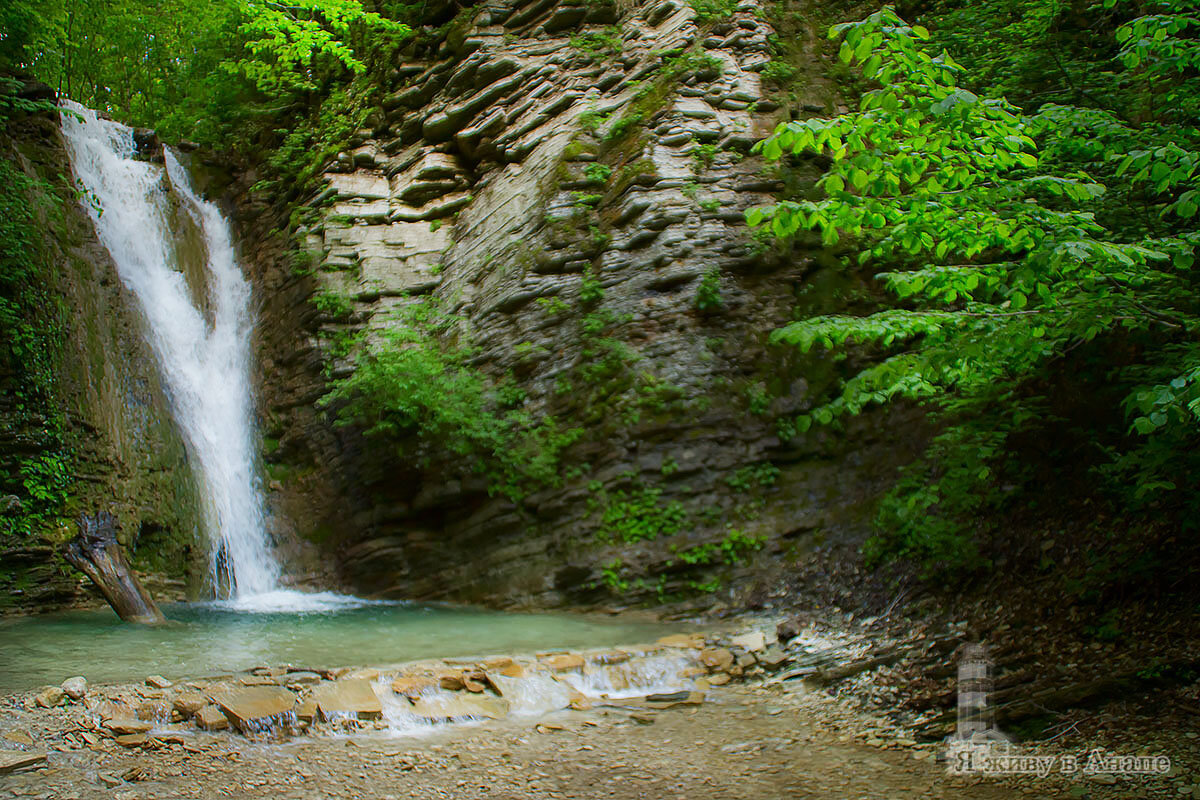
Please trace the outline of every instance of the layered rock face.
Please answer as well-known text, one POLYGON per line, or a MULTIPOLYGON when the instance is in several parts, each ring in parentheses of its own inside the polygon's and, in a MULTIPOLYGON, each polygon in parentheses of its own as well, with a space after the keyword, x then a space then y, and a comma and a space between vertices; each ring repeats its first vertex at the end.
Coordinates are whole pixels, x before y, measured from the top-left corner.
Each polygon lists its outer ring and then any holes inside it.
MULTIPOLYGON (((743 1, 727 18, 699 23, 691 6, 672 0, 629 7, 536 0, 483 6, 394 70, 392 92, 327 172, 301 237, 315 273, 299 276, 264 243, 254 264, 268 299, 263 314, 263 388, 277 523, 338 552, 346 578, 359 592, 534 606, 602 602, 610 590, 632 598, 661 599, 723 591, 751 571, 760 576, 832 538, 845 541, 863 533, 867 501, 891 476, 897 457, 878 420, 866 419, 845 447, 816 436, 781 442, 776 424, 802 408, 837 368, 768 344, 769 332, 792 318, 798 301, 825 274, 820 251, 781 250, 745 227, 744 210, 771 202, 782 184, 750 149, 785 113, 765 89, 761 72, 771 59, 765 10, 756 0, 743 1), (427 464, 330 422, 314 404, 325 390, 324 366, 336 378, 352 369, 334 345, 341 336, 395 326, 394 310, 428 297, 459 318, 480 350, 472 365, 492 377, 513 376, 527 411, 584 431, 563 456, 560 482, 513 503, 435 454, 427 464)), ((813 95, 805 107, 824 108, 830 100, 813 95)))

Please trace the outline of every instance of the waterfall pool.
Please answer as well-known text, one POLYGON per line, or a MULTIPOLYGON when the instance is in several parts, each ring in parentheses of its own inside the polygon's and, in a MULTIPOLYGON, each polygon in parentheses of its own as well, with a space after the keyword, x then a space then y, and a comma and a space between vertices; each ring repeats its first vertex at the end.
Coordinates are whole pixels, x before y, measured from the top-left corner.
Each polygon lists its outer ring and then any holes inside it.
POLYGON ((140 681, 152 673, 174 678, 216 675, 263 665, 290 664, 315 668, 349 665, 384 665, 428 658, 517 653, 564 648, 584 648, 643 643, 681 629, 676 625, 579 614, 500 612, 460 606, 342 600, 316 604, 317 610, 296 612, 248 611, 223 603, 180 603, 161 606, 170 624, 154 627, 123 624, 110 609, 80 610, 26 617, 0 618, 0 695, 29 690, 81 674, 94 683, 140 681))

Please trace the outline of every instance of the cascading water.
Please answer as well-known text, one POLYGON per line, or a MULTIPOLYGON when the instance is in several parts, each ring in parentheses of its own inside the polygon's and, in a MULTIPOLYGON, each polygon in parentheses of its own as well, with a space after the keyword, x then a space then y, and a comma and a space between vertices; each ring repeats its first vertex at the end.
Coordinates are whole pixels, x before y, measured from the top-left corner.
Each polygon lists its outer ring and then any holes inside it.
POLYGON ((63 128, 75 174, 90 197, 87 206, 100 240, 111 254, 124 284, 135 294, 148 325, 148 336, 200 485, 204 525, 211 544, 213 581, 218 593, 239 600, 277 595, 280 572, 266 531, 263 499, 254 456, 255 435, 250 375, 251 291, 236 262, 229 225, 214 204, 198 197, 188 174, 168 147, 165 151, 165 166, 136 159, 133 129, 98 117, 95 112, 71 103, 63 118, 63 128), (201 265, 188 279, 189 258, 201 265))

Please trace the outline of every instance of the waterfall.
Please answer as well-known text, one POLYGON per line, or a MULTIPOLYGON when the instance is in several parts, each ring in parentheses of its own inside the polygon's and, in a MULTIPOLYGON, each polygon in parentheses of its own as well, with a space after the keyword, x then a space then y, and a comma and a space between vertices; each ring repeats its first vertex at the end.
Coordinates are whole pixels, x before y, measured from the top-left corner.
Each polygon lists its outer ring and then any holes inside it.
POLYGON ((240 599, 276 592, 280 573, 265 526, 263 495, 256 467, 250 345, 253 323, 250 286, 237 265, 229 224, 214 204, 197 196, 188 173, 169 148, 165 148, 165 166, 135 159, 133 129, 101 118, 93 111, 68 102, 69 113, 63 115, 63 129, 73 167, 98 236, 115 261, 121 281, 135 295, 147 324, 147 334, 201 491, 202 518, 211 549, 211 575, 218 594, 240 599))

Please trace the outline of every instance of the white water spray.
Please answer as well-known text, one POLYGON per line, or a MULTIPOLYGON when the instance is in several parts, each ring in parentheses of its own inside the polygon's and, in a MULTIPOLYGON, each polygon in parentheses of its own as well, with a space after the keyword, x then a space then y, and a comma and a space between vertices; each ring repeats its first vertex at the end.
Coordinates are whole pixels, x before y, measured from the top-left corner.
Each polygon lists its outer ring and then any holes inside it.
POLYGON ((133 129, 98 117, 94 111, 69 103, 70 114, 63 115, 63 128, 75 174, 91 197, 87 204, 99 238, 112 255, 123 283, 135 294, 148 325, 148 336, 201 488, 204 524, 212 549, 212 573, 217 590, 237 599, 277 595, 280 572, 265 527, 263 498, 254 460, 255 435, 250 375, 250 344, 252 329, 249 286, 236 263, 229 225, 215 205, 198 197, 188 175, 169 148, 165 153, 165 166, 134 159, 133 129), (190 223, 203 251, 203 288, 192 291, 184 270, 190 223))

